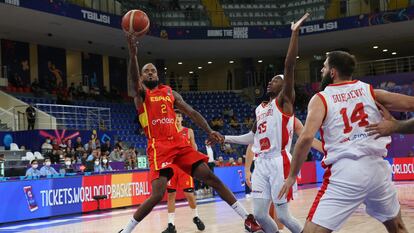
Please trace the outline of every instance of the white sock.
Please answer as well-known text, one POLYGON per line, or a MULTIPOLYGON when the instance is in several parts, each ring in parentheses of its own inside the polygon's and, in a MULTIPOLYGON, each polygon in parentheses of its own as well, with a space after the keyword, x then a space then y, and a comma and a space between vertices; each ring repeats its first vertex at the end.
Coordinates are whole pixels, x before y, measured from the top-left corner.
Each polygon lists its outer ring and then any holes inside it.
POLYGON ((129 221, 127 225, 122 231, 122 233, 131 233, 136 226, 139 222, 137 221, 132 217, 130 221, 129 221))
POLYGON ((168 223, 172 223, 170 224, 175 225, 175 213, 168 213, 168 223))
POLYGON ((231 207, 233 208, 235 212, 245 220, 249 214, 248 213, 245 208, 244 208, 240 202, 236 201, 231 207))
POLYGON ((198 211, 197 207, 191 210, 193 211, 193 216, 195 217, 199 217, 198 211))

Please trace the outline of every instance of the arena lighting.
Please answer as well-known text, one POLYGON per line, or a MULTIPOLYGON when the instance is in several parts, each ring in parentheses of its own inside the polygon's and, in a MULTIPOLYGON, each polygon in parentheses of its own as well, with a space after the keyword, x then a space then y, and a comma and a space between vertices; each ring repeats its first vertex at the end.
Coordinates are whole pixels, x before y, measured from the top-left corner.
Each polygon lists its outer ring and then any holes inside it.
POLYGON ((229 63, 232 64, 235 62, 232 60, 230 60, 229 63))
POLYGON ((209 64, 212 64, 212 62, 210 61, 206 62, 209 64))
POLYGON ((194 72, 193 71, 189 71, 189 74, 193 74, 194 72))
POLYGON ((296 59, 299 59, 301 57, 297 56, 296 55, 296 59))
POLYGON ((376 46, 373 46, 373 49, 378 49, 380 47, 376 46))
POLYGON ((264 61, 262 60, 258 60, 258 63, 262 63, 264 61))
POLYGON ((182 62, 178 62, 178 65, 182 65, 183 63, 182 62))
POLYGON ((396 52, 392 52, 392 55, 396 55, 398 53, 396 52))
POLYGON ((388 49, 384 49, 381 51, 386 52, 388 51, 388 49))
POLYGON ((167 70, 167 67, 165 67, 164 70, 167 70))
POLYGON ((200 67, 199 65, 198 69, 202 69, 201 65, 200 67))

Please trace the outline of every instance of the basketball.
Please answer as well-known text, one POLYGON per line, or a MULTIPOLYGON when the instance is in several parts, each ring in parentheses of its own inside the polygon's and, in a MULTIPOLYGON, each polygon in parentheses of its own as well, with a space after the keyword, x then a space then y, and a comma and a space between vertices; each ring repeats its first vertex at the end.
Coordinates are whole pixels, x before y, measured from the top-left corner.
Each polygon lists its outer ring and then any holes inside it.
POLYGON ((130 10, 123 16, 122 21, 122 28, 124 32, 134 34, 134 35, 139 37, 145 35, 149 29, 150 23, 149 19, 146 13, 140 10, 130 10))

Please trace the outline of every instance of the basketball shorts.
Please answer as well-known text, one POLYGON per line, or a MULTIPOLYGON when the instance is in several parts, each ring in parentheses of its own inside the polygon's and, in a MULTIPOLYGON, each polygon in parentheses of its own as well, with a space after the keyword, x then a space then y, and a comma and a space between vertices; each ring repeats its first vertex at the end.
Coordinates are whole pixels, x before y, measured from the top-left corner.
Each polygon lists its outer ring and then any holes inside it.
POLYGON ((288 156, 277 156, 268 158, 264 157, 258 157, 255 161, 255 166, 254 171, 252 175, 252 193, 251 191, 252 198, 259 198, 271 200, 276 204, 283 204, 287 202, 292 199, 293 192, 290 189, 289 195, 280 199, 277 198, 278 194, 281 189, 288 174, 290 169, 290 160, 288 156))
POLYGON ((158 140, 152 139, 148 141, 148 147, 147 152, 149 160, 151 181, 159 177, 159 171, 162 169, 170 168, 174 170, 175 168, 179 168, 185 173, 191 176, 192 169, 192 165, 200 161, 208 163, 208 157, 205 155, 197 151, 190 145, 180 136, 171 140, 158 140))
POLYGON ((194 189, 194 182, 192 177, 178 168, 176 168, 173 170, 174 174, 173 177, 168 181, 167 188, 169 191, 178 190, 176 189, 187 190, 194 189))
POLYGON ((400 205, 397 196, 396 189, 392 182, 391 176, 392 172, 390 164, 380 156, 365 156, 356 160, 345 158, 339 160, 327 168, 324 175, 324 180, 311 208, 307 219, 316 224, 337 232, 347 219, 361 204, 365 204, 365 209, 368 214, 379 221, 384 222, 397 216, 400 209, 400 205))

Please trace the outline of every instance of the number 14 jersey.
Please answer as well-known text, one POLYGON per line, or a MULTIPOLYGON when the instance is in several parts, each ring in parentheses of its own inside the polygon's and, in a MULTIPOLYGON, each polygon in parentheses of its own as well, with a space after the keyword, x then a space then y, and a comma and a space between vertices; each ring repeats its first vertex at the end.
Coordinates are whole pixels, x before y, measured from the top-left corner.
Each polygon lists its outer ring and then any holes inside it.
POLYGON ((375 102, 375 94, 371 85, 357 80, 352 81, 336 84, 332 84, 326 87, 325 90, 317 94, 321 99, 325 107, 326 112, 320 132, 325 154, 322 164, 324 166, 334 163, 342 158, 346 158, 357 159, 363 156, 373 155, 378 156, 387 156, 387 146, 391 141, 391 137, 386 137, 375 140, 375 136, 369 136, 365 131, 366 126, 373 123, 377 123, 381 121, 382 117, 375 102))
POLYGON ((294 129, 295 116, 284 114, 277 102, 277 99, 274 99, 269 102, 260 104, 255 110, 257 126, 253 144, 252 151, 260 157, 270 158, 282 155, 282 152, 286 152, 289 154, 292 142, 292 138, 294 129))

